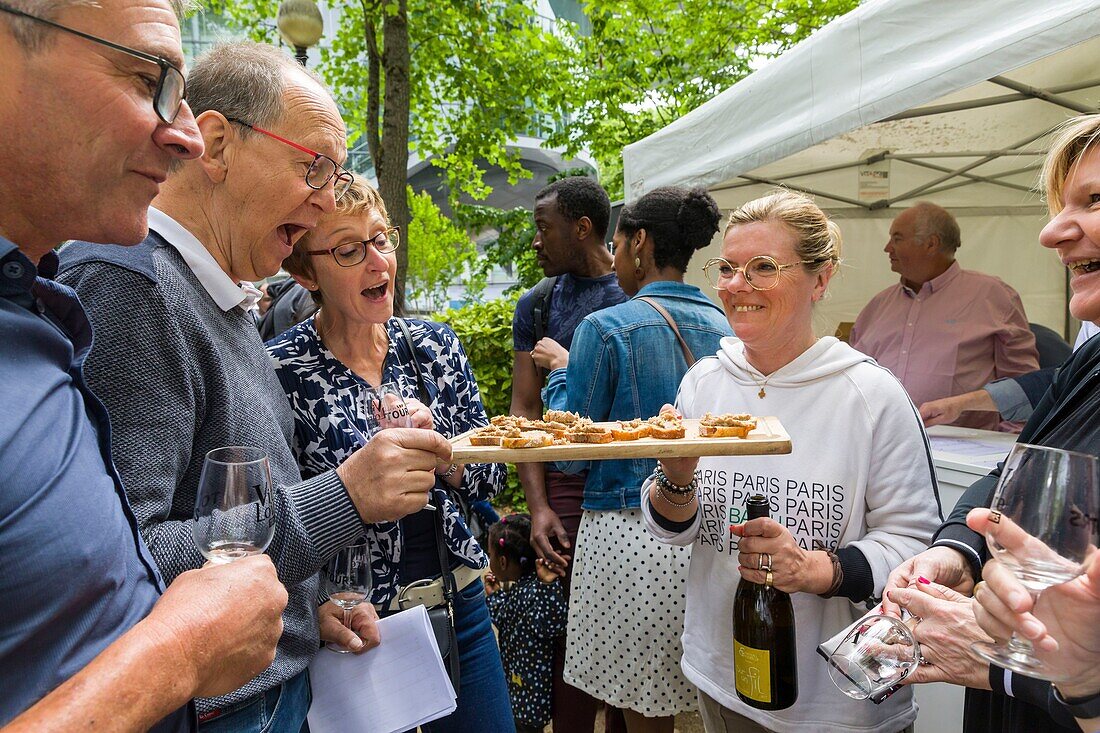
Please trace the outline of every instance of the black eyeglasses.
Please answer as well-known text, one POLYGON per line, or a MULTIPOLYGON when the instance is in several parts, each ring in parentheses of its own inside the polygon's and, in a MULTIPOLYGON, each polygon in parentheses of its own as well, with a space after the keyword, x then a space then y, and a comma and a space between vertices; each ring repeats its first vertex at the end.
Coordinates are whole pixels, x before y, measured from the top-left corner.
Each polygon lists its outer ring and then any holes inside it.
POLYGON ((367 246, 371 244, 380 254, 386 254, 394 252, 400 244, 400 227, 392 227, 367 240, 345 242, 329 249, 303 252, 308 256, 322 256, 330 253, 340 267, 353 267, 364 261, 367 255, 367 246))
POLYGON ((186 96, 186 83, 182 71, 165 58, 138 51, 31 14, 24 12, 0 1, 0 12, 5 12, 34 21, 108 47, 146 61, 157 64, 160 68, 160 73, 153 99, 153 107, 158 117, 166 124, 171 125, 174 121, 186 96))
POLYGON ((334 192, 335 199, 339 200, 353 184, 353 175, 330 158, 309 148, 289 140, 274 133, 236 118, 226 117, 228 121, 243 126, 288 145, 315 158, 307 170, 305 178, 307 185, 316 190, 321 190, 335 175, 334 192))

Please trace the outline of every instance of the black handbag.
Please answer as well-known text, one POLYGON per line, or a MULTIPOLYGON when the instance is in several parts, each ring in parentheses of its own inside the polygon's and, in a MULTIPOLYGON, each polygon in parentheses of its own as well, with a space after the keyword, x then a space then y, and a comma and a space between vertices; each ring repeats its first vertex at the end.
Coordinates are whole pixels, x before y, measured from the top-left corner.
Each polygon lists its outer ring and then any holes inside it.
MULTIPOLYGON (((434 514, 434 523, 435 542, 440 566, 444 600, 443 604, 427 610, 428 617, 442 658, 456 693, 460 690, 460 663, 456 632, 454 626, 453 609, 454 599, 457 592, 457 582, 451 570, 448 560, 443 527, 443 507, 436 504, 433 497, 431 501, 436 510, 434 514)), ((425 405, 429 404, 430 399, 424 386, 412 338, 404 319, 396 318, 396 322, 403 335, 410 352, 415 370, 419 398, 425 405)))

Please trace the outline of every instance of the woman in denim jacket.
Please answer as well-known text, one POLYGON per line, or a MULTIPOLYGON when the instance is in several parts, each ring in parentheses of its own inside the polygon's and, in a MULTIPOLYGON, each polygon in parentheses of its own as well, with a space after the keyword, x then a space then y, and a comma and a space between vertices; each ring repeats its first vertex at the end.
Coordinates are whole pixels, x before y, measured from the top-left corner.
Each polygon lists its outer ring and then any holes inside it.
MULTIPOLYGON (((693 708, 695 693, 680 670, 682 624, 688 556, 684 549, 661 544, 646 533, 640 511, 640 486, 656 466, 652 459, 559 463, 567 473, 588 469, 581 522, 575 552, 564 680, 625 711, 629 731, 673 731, 673 715, 693 708)), ((721 212, 704 189, 658 188, 622 210, 614 238, 614 265, 620 285, 632 300, 588 315, 576 330, 570 352, 548 338, 541 340, 531 353, 538 366, 551 369, 544 403, 554 409, 567 409, 599 421, 644 418, 657 414, 663 404, 674 401, 679 384, 690 365, 669 323, 644 297, 657 302, 669 313, 694 357, 714 357, 721 338, 733 333, 721 309, 682 277, 694 252, 708 245, 717 231, 721 212)))

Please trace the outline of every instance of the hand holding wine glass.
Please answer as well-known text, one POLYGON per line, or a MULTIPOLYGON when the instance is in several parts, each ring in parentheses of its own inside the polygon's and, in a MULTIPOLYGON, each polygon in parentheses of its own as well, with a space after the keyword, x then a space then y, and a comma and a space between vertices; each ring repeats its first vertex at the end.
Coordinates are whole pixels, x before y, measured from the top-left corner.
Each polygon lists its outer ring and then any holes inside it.
POLYGON ((271 473, 267 455, 262 449, 246 446, 229 446, 209 451, 205 458, 199 482, 192 532, 197 548, 211 562, 224 563, 263 552, 274 536, 275 523, 271 473))
MULTIPOLYGON (((1068 697, 1079 697, 1100 689, 1100 667, 1095 663, 1100 649, 1100 553, 1093 552, 1086 574, 1047 590, 1038 603, 1034 603, 1026 589, 1002 563, 993 559, 983 570, 983 581, 975 591, 977 623, 994 638, 1008 638, 1014 631, 1032 640, 1036 656, 1059 671, 1059 690, 1068 697)), ((1002 527, 989 521, 990 509, 973 509, 967 517, 967 524, 975 531, 983 533, 999 533, 1002 527)), ((1013 539, 998 536, 999 543, 1011 546, 1013 539)))
MULTIPOLYGON (((1084 572, 1097 547, 1097 519, 1100 502, 1100 483, 1095 456, 1034 445, 1016 444, 1005 462, 986 522, 987 543, 993 558, 1027 590, 1033 607, 1041 592, 1050 587, 1073 580, 1084 572)), ((1061 676, 1035 655, 1030 641, 1014 631, 1006 644, 977 642, 972 648, 982 658, 1001 667, 1033 677, 1057 681, 1061 676)))
MULTIPOLYGON (((369 542, 363 541, 341 549, 332 559, 326 567, 324 589, 329 594, 329 600, 343 610, 343 625, 348 628, 352 628, 352 610, 369 598, 372 586, 371 563, 369 542)), ((325 647, 344 654, 357 651, 329 641, 325 647)))

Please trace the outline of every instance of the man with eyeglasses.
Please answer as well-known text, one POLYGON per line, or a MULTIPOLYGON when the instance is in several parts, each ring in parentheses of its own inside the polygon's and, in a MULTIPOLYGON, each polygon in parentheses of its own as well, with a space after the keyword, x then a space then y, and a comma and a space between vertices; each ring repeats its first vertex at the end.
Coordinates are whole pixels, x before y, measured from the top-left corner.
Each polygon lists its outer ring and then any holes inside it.
POLYGON ((202 141, 184 94, 179 26, 173 7, 163 0, 102 0, 95 4, 6 0, 0 3, 0 224, 0 558, 0 725, 6 731, 107 729, 172 731, 193 729, 192 696, 225 694, 263 670, 273 658, 287 596, 268 558, 182 573, 167 591, 144 543, 110 456, 110 427, 104 406, 86 386, 82 367, 93 336, 75 293, 51 280, 58 266, 54 247, 72 237, 135 244, 147 235, 146 210, 171 166, 202 154, 202 141))
MULTIPOLYGON (((1019 295, 1013 288, 994 276, 960 268, 954 256, 962 241, 957 221, 946 209, 923 201, 899 214, 892 223, 886 248, 892 270, 900 275, 900 282, 876 295, 861 311, 852 329, 850 345, 877 360, 900 380, 916 406, 929 401, 976 390, 995 379, 1018 376, 1038 369, 1038 354, 1019 295)), ((953 425, 1019 432, 1019 425, 1001 423, 994 412, 969 412, 953 425)))
MULTIPOLYGON (((203 731, 299 731, 310 700, 306 667, 319 646, 318 572, 339 549, 359 539, 365 523, 395 520, 426 505, 438 462, 450 463, 450 444, 434 430, 385 430, 333 471, 303 481, 290 447, 294 418, 250 314, 252 281, 275 274, 300 237, 329 213, 352 180, 340 164, 346 154, 345 129, 334 100, 317 77, 276 48, 251 42, 217 46, 195 62, 187 81, 188 100, 206 148, 202 157, 184 161, 166 180, 149 213, 151 235, 133 249, 76 242, 63 250, 61 279, 79 292, 98 334, 87 361, 88 381, 112 411, 113 453, 151 553, 168 581, 204 562, 192 538, 193 511, 205 453, 229 445, 258 446, 268 454, 275 487, 275 534, 267 550, 290 594, 274 664, 230 694, 196 701, 203 731)), ((320 616, 323 625, 336 617, 328 603, 320 616)))

